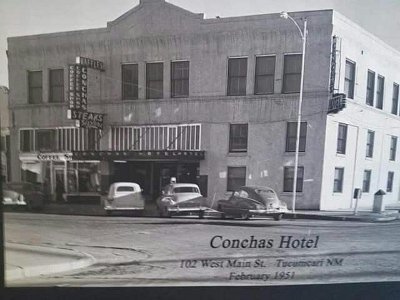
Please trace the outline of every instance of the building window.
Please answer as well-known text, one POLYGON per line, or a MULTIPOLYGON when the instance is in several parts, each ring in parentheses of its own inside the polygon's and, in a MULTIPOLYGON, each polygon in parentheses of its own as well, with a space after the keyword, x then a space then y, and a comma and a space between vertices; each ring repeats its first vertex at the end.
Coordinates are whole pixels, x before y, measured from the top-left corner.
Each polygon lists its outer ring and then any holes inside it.
POLYGON ((399 85, 395 83, 393 85, 392 105, 392 108, 391 113, 395 115, 397 115, 398 111, 398 107, 399 93, 399 85))
POLYGON ((366 153, 366 157, 371 158, 373 157, 374 142, 374 138, 375 132, 373 131, 368 130, 367 135, 366 153))
POLYGON ((366 104, 372 106, 374 105, 374 98, 375 80, 375 72, 368 70, 367 81, 367 85, 366 100, 366 104))
MULTIPOLYGON (((297 128, 297 122, 288 122, 287 124, 286 145, 286 152, 295 152, 296 150, 297 128)), ((300 132, 299 147, 299 152, 305 152, 306 144, 307 126, 307 122, 301 122, 300 132)))
POLYGON ((33 152, 34 150, 34 131, 32 130, 20 130, 20 151, 23 152, 33 152))
POLYGON ((301 74, 302 54, 292 54, 290 55, 284 55, 284 65, 283 84, 283 88, 282 93, 296 93, 300 92, 301 78, 301 74))
POLYGON ((49 86, 50 90, 49 93, 50 99, 49 97, 49 102, 53 103, 60 102, 64 102, 64 70, 62 69, 53 69, 55 70, 50 70, 49 75, 49 86))
POLYGON ((229 58, 228 63, 228 96, 246 95, 247 70, 247 58, 229 58))
POLYGON ((159 99, 163 98, 163 63, 147 63, 146 66, 146 98, 149 99, 159 99))
POLYGON ((345 73, 345 84, 344 91, 347 96, 347 98, 354 99, 354 95, 355 77, 355 63, 348 60, 346 60, 345 73))
POLYGON ((338 193, 342 193, 343 191, 343 184, 344 168, 335 168, 334 183, 334 187, 333 192, 338 193))
POLYGON ((231 124, 230 126, 229 147, 229 152, 245 152, 247 151, 248 131, 248 124, 231 124))
POLYGON ((364 170, 363 181, 363 187, 362 191, 366 193, 369 193, 370 189, 371 174, 371 170, 364 170))
POLYGON ((228 177, 227 187, 227 191, 233 191, 242 186, 245 186, 246 182, 246 167, 228 167, 228 173, 227 177, 228 177))
POLYGON ((187 61, 181 61, 177 62, 172 62, 171 65, 171 97, 185 97, 189 96, 189 62, 187 61))
POLYGON ((28 74, 29 94, 28 98, 28 102, 31 104, 35 104, 42 103, 42 71, 29 71, 28 74))
POLYGON ((378 74, 377 87, 376 96, 377 100, 376 104, 376 108, 381 109, 383 109, 384 90, 384 77, 379 75, 378 74))
POLYGON ((129 100, 138 99, 138 65, 136 64, 124 64, 121 66, 122 78, 122 100, 129 100))
POLYGON ((397 143, 397 137, 393 136, 391 137, 390 152, 389 158, 391 161, 395 161, 396 159, 397 143))
POLYGON ((337 153, 340 154, 345 154, 346 152, 347 133, 347 130, 348 126, 349 125, 340 123, 338 127, 337 149, 337 153))
POLYGON ((261 56, 256 58, 255 84, 255 89, 254 94, 270 94, 274 93, 274 85, 275 63, 275 56, 261 56))
POLYGON ((393 190, 393 186, 394 172, 390 171, 388 172, 387 185, 386 192, 392 192, 393 190))
MULTIPOLYGON (((293 192, 294 169, 294 168, 295 167, 284 167, 284 186, 283 191, 286 192, 293 192)), ((304 190, 303 189, 304 167, 300 166, 302 167, 298 167, 297 178, 297 183, 296 190, 297 192, 301 192, 304 190)))
POLYGON ((55 130, 49 129, 38 129, 40 130, 35 130, 35 150, 38 151, 43 152, 56 151, 57 149, 55 139, 55 130))

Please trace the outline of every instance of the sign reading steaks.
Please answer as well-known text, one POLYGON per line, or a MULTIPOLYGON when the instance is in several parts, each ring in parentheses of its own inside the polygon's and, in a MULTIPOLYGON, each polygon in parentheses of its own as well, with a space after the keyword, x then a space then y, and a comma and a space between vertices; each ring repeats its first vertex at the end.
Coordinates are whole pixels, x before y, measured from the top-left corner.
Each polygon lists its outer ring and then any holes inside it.
POLYGON ((80 127, 86 128, 90 128, 103 129, 104 114, 90 112, 80 111, 82 110, 71 109, 70 111, 71 113, 70 118, 74 120, 79 120, 80 122, 80 127))

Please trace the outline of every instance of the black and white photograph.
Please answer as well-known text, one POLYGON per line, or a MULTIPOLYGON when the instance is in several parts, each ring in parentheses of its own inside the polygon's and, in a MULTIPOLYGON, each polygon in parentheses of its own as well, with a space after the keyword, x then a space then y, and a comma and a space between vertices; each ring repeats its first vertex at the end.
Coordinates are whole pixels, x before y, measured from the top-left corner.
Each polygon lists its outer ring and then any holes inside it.
POLYGON ((1 192, 3 219, 4 285, 10 287, 263 287, 332 284, 400 282, 400 114, 399 95, 400 73, 400 0, 306 0, 255 1, 225 0, 106 0, 54 1, 4 0, 0 2, 0 32, 1 192))

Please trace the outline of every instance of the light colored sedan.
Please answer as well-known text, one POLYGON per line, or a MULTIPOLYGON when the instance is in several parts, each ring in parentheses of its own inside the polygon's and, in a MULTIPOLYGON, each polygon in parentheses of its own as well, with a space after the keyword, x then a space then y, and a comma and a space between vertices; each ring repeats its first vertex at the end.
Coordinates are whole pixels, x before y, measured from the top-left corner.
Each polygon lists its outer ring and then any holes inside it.
POLYGON ((199 216, 199 218, 203 218, 205 211, 209 210, 209 206, 207 204, 207 199, 202 196, 199 188, 196 184, 186 183, 171 183, 164 188, 161 195, 156 202, 159 213, 161 217, 169 217, 172 215, 184 214, 197 213, 199 216))
POLYGON ((144 198, 142 194, 142 190, 140 186, 136 183, 128 182, 115 182, 110 186, 108 195, 104 202, 104 209, 109 216, 113 211, 124 210, 144 210, 144 198))
POLYGON ((279 199, 276 193, 273 189, 267 187, 249 186, 243 186, 234 191, 228 200, 219 200, 217 210, 221 212, 221 217, 230 216, 236 218, 248 219, 253 216, 271 216, 276 220, 280 220, 287 211, 288 213, 287 205, 279 199))

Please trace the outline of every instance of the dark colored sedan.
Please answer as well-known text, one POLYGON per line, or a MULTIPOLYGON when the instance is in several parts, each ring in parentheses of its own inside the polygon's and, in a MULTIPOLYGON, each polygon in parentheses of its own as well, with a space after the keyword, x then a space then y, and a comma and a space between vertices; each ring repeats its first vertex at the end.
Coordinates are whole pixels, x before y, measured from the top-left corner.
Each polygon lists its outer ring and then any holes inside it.
POLYGON ((14 207, 19 206, 23 206, 27 209, 39 210, 43 208, 44 204, 44 195, 41 190, 40 186, 32 183, 26 182, 11 182, 4 185, 4 189, 3 204, 6 206, 12 206, 14 207))
POLYGON ((252 216, 271 216, 276 220, 280 220, 284 214, 288 211, 286 203, 280 201, 277 195, 273 189, 267 187, 247 186, 243 186, 234 191, 228 200, 218 200, 218 211, 221 212, 221 217, 224 218, 228 216, 236 218, 248 219, 252 216))

